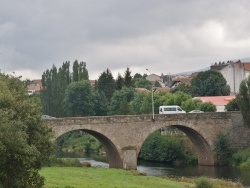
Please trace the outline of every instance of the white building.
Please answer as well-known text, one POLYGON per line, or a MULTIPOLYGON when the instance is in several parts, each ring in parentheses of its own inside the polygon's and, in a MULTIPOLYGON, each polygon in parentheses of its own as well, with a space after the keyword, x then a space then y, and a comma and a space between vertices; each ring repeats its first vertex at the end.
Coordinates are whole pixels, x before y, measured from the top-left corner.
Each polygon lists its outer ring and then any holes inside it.
POLYGON ((230 89, 233 94, 235 94, 239 92, 239 88, 241 81, 247 78, 250 74, 250 63, 243 63, 239 61, 235 62, 230 61, 226 63, 217 63, 211 66, 211 70, 216 70, 222 73, 222 74, 226 80, 228 85, 230 86, 230 89))

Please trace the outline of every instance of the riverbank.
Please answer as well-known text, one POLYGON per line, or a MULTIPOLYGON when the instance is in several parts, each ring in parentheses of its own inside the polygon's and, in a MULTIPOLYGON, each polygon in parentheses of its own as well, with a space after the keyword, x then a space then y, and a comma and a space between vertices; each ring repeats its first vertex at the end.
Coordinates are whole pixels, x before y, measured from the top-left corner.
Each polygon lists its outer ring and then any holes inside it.
MULTIPOLYGON (((195 180, 183 178, 177 179, 159 178, 161 177, 146 176, 136 171, 127 171, 120 169, 111 169, 92 167, 88 168, 84 167, 45 167, 41 169, 40 174, 45 177, 45 184, 44 188, 51 188, 55 187, 60 188, 80 188, 85 187, 94 188, 98 187, 103 188, 109 188, 113 187, 120 188, 127 188, 131 187, 138 188, 157 188, 161 187, 176 188, 190 188, 195 187, 195 180)), ((233 187, 241 187, 241 184, 233 184, 219 180, 217 180, 221 182, 216 182, 216 187, 233 187)))

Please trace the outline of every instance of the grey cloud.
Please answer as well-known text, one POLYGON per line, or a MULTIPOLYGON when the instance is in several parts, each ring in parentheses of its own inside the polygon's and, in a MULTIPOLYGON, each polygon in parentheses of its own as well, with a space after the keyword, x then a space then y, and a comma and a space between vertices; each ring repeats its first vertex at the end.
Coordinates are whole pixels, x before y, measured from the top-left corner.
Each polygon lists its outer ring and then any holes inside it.
POLYGON ((30 1, 26 0, 22 1, 15 0, 11 1, 2 0, 0 10, 0 70, 12 71, 26 69, 41 73, 54 64, 59 67, 65 61, 78 59, 80 61, 86 61, 90 74, 98 75, 108 67, 114 72, 125 70, 127 66, 138 70, 145 71, 145 67, 158 74, 164 71, 175 73, 180 71, 191 70, 208 66, 215 61, 234 59, 249 56, 250 38, 249 34, 250 24, 248 13, 249 1, 245 0, 236 1, 230 0, 215 1, 195 0, 185 1, 162 0, 156 1, 150 0, 126 1, 108 0, 104 2, 100 0, 86 1, 78 0, 66 1, 56 0, 30 1))

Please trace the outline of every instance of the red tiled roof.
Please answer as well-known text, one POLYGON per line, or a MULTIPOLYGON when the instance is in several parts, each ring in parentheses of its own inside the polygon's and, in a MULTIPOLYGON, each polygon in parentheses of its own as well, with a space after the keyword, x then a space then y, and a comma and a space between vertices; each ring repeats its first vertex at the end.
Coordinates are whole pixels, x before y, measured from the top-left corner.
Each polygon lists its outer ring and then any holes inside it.
POLYGON ((250 71, 250 63, 243 63, 244 70, 249 71, 250 71))
POLYGON ((199 99, 202 100, 204 102, 210 102, 217 106, 220 105, 225 105, 229 103, 229 102, 235 98, 235 96, 207 96, 203 97, 194 97, 199 99))

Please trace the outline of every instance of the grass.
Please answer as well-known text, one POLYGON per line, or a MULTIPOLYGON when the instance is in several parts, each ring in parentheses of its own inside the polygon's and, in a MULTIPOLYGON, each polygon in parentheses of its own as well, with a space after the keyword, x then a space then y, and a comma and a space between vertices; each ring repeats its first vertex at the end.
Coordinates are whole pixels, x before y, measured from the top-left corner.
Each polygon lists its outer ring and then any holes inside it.
POLYGON ((96 168, 90 167, 92 168, 70 167, 44 167, 40 172, 41 175, 45 177, 45 184, 44 188, 105 188, 154 188, 165 187, 172 188, 193 187, 193 184, 186 182, 179 182, 168 179, 158 178, 160 177, 145 176, 141 176, 136 173, 119 169, 114 169, 96 168))

